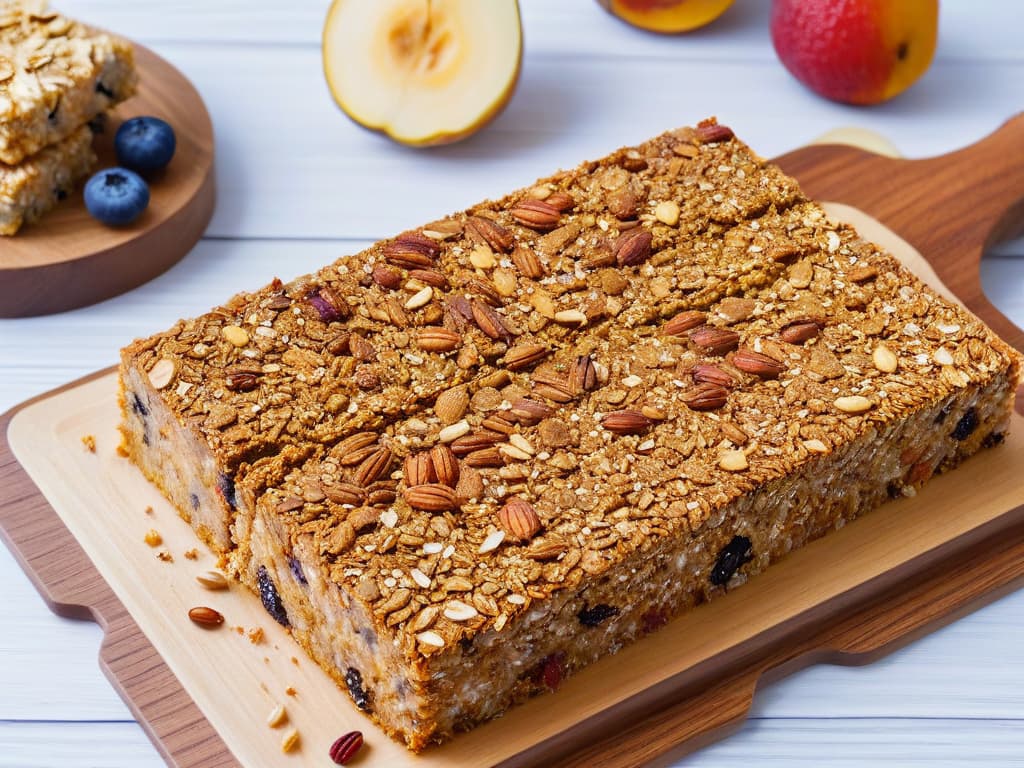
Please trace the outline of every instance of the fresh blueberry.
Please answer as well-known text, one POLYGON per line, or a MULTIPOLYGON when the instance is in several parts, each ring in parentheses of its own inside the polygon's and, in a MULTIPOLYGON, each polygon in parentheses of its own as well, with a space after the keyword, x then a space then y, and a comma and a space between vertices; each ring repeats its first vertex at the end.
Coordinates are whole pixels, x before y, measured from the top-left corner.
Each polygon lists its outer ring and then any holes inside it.
POLYGON ((165 167, 171 160, 176 150, 176 140, 174 131, 168 123, 158 118, 145 116, 129 118, 118 129, 115 136, 115 151, 120 164, 141 173, 156 171, 165 167))
POLYGON ((129 224, 139 217, 148 205, 150 197, 148 186, 142 178, 132 171, 124 168, 116 167, 99 171, 89 179, 84 188, 84 200, 89 213, 102 223, 116 226, 129 224))

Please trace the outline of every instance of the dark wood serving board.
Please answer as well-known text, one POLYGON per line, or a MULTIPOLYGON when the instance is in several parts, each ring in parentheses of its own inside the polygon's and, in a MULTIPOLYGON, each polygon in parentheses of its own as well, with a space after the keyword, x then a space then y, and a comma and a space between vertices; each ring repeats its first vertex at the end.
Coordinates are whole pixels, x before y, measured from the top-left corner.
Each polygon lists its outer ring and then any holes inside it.
MULTIPOLYGON (((420 759, 398 754, 402 765, 518 765, 619 766, 666 763, 743 723, 757 684, 822 660, 857 663, 871 660, 1024 584, 1024 494, 1007 468, 1024 464, 1024 420, 1015 416, 1011 440, 953 473, 935 479, 916 499, 900 500, 791 556, 742 588, 686 617, 570 680, 555 696, 544 696, 420 759), (907 526, 916 534, 936 527, 920 508, 937 500, 956 509, 931 540, 904 546, 877 532, 907 526), (825 583, 807 589, 800 569, 832 561, 839 550, 846 565, 815 574, 825 583), (652 666, 645 656, 676 648, 681 659, 652 666), (969 495, 959 478, 970 476, 989 494, 981 500, 969 495), (715 637, 699 644, 701 623, 713 625, 715 637), (498 754, 487 744, 512 739, 515 746, 498 754), (750 611, 742 623, 728 619, 735 609, 750 611), (636 664, 639 682, 622 671, 625 664, 636 664), (772 606, 756 606, 772 593, 772 606)), ((96 409, 108 408, 109 369, 28 402, 0 417, 0 533, 50 607, 60 615, 94 620, 105 629, 99 663, 171 766, 234 766, 247 762, 225 727, 230 718, 195 681, 154 618, 139 610, 138 598, 96 555, 96 545, 61 502, 93 460, 111 469, 113 459, 71 457, 66 488, 37 470, 61 456, 29 460, 43 493, 14 454, 11 436, 20 434, 19 455, 27 457, 25 419, 54 419, 55 429, 76 444, 78 432, 101 423, 101 454, 112 449, 114 424, 96 409)), ((811 146, 778 159, 815 198, 842 201, 873 215, 922 252, 947 287, 1013 345, 1024 351, 1024 333, 986 302, 977 272, 984 247, 1024 223, 1024 115, 1018 116, 977 145, 941 158, 913 161, 879 157, 845 146, 811 146)), ((363 721, 362 728, 373 744, 365 763, 396 765, 388 741, 363 721)), ((311 764, 322 764, 326 747, 314 735, 314 724, 296 719, 311 764)), ((287 637, 271 634, 269 644, 256 653, 290 655, 287 637)), ((158 511, 159 526, 173 541, 174 520, 158 511)), ((337 719, 360 715, 342 712, 348 700, 339 694, 337 719)), ((269 730, 258 721, 252 738, 265 738, 269 730)), ((302 686, 297 701, 318 695, 302 686)), ((40 430, 39 445, 45 447, 46 429, 40 430)))

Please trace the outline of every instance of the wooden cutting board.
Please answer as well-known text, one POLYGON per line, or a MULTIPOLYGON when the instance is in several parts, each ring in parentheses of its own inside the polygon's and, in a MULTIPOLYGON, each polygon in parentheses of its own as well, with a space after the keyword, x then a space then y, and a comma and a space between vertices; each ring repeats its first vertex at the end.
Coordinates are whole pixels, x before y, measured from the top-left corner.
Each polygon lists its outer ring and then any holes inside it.
MULTIPOLYGON (((786 559, 748 584, 568 680, 556 695, 539 697, 505 716, 416 759, 377 731, 266 615, 256 598, 239 588, 225 593, 202 592, 192 577, 214 563, 201 547, 194 562, 184 554, 197 545, 191 531, 133 468, 115 455, 117 417, 112 373, 105 371, 14 409, 0 419, 0 532, 50 606, 61 615, 92 617, 106 629, 100 663, 171 766, 324 765, 329 742, 348 729, 363 729, 369 745, 359 764, 397 766, 567 765, 614 766, 666 763, 743 721, 757 683, 822 659, 859 662, 891 649, 1024 583, 1024 487, 1013 479, 1024 462, 1024 419, 1015 416, 1009 441, 930 483, 917 497, 892 503, 786 559), (301 749, 285 758, 278 748, 283 733, 266 727, 266 714, 282 702, 302 736, 301 749), (186 610, 196 604, 210 604, 225 613, 228 626, 208 633, 187 622, 186 610), (155 549, 142 543, 148 529, 160 531, 164 542, 155 549), (81 444, 85 434, 96 437, 95 455, 81 444), (246 632, 259 628, 263 641, 252 644, 246 632)), ((922 162, 876 158, 842 146, 808 147, 780 159, 815 197, 845 200, 871 212, 923 251, 937 274, 973 309, 1020 349, 1024 335, 984 301, 976 273, 982 248, 1024 198, 1024 159, 1012 151, 1024 137, 1024 118, 1019 117, 980 144, 946 157, 922 162), (931 217, 947 237, 933 238, 923 222, 931 217)), ((903 258, 914 260, 913 247, 898 238, 883 243, 903 258)))

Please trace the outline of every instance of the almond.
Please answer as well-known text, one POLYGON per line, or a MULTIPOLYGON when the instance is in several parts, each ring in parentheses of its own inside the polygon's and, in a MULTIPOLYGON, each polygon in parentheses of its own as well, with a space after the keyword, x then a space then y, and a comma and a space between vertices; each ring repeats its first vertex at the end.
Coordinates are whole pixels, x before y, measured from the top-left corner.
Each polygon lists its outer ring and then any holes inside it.
POLYGON ((405 459, 403 467, 403 478, 407 487, 430 484, 437 481, 434 465, 429 451, 408 455, 405 459))
POLYGON ((468 407, 470 399, 465 387, 458 386, 444 391, 437 398, 434 405, 434 411, 443 425, 451 425, 462 419, 468 407))
POLYGON ((730 127, 711 122, 701 122, 697 127, 695 131, 697 139, 704 144, 726 141, 734 137, 734 133, 730 127))
POLYGON ((457 487, 460 472, 458 461, 451 447, 445 444, 438 444, 430 449, 429 456, 433 466, 437 482, 453 489, 457 487))
POLYGON ((692 342, 710 354, 717 355, 722 355, 736 348, 739 342, 739 334, 731 330, 709 326, 704 326, 691 332, 689 337, 692 342))
POLYGON ((513 347, 506 352, 504 359, 504 364, 507 369, 511 371, 518 371, 528 368, 542 360, 550 354, 551 350, 543 344, 524 344, 513 347))
POLYGON ((815 320, 806 318, 801 318, 793 321, 784 326, 779 332, 779 336, 784 342, 795 345, 799 345, 818 336, 821 329, 821 324, 815 320))
POLYGON ((219 612, 209 607, 203 606, 199 606, 193 608, 188 611, 188 615, 192 622, 205 628, 211 628, 219 626, 224 623, 224 616, 219 612))
POLYGON ((474 232, 493 249, 506 254, 512 247, 515 241, 513 234, 503 226, 492 220, 476 216, 471 216, 468 221, 469 228, 474 232))
POLYGON ((755 375, 765 379, 776 378, 786 370, 786 365, 766 355, 744 347, 734 352, 731 358, 732 364, 741 371, 755 375))
POLYGON ((684 337, 688 331, 704 325, 707 319, 705 313, 693 310, 688 310, 678 314, 665 323, 661 331, 666 335, 680 337, 684 337))
POLYGON ((530 248, 520 245, 513 250, 511 257, 513 263, 520 272, 526 277, 533 279, 538 279, 544 276, 545 272, 539 258, 530 248))
POLYGON ((489 447, 504 441, 505 435, 499 433, 487 431, 479 431, 460 437, 450 443, 451 448, 456 456, 464 456, 474 451, 489 447))
POLYGON ((510 211, 511 216, 522 225, 541 231, 548 231, 557 227, 561 216, 559 209, 544 201, 530 198, 526 198, 519 201, 510 211))
POLYGON ((720 301, 714 311, 721 318, 727 323, 731 324, 743 321, 750 318, 753 314, 757 305, 756 301, 752 299, 739 297, 726 297, 720 301))
POLYGON ((701 383, 683 393, 681 397, 688 407, 693 410, 700 411, 715 410, 725 405, 728 397, 728 391, 723 387, 709 383, 701 383))
POLYGON ((544 199, 544 201, 559 211, 563 212, 571 210, 575 207, 576 203, 573 197, 568 193, 564 191, 556 191, 544 199))
POLYGON ((447 486, 439 484, 422 484, 406 488, 403 495, 407 503, 413 508, 425 511, 436 512, 455 510, 458 506, 455 491, 447 486))
POLYGON ((463 460, 468 467, 475 468, 495 468, 504 466, 504 460, 498 448, 494 446, 474 451, 466 455, 463 460))
POLYGON ((483 333, 494 340, 512 341, 513 336, 502 321, 500 315, 491 307, 479 301, 473 300, 470 305, 474 321, 483 333))
POLYGON ((691 370, 691 374, 695 382, 711 384, 730 389, 736 386, 739 382, 731 374, 719 367, 711 364, 698 364, 691 370))
POLYGON ((512 539, 522 541, 531 540, 541 529, 541 522, 534 507, 527 501, 517 498, 509 500, 498 512, 498 521, 500 525, 512 539))
POLYGON ((391 290, 399 288, 402 281, 402 276, 399 271, 382 264, 377 264, 372 271, 372 278, 375 283, 381 287, 391 290))
POLYGON ((462 340, 459 334, 442 326, 428 326, 419 331, 416 337, 416 344, 422 349, 433 352, 447 352, 452 351, 458 347, 462 340))
POLYGON ((613 253, 619 266, 633 266, 644 262, 650 257, 653 238, 649 231, 642 229, 635 229, 620 236, 613 246, 613 253))
POLYGON ((393 453, 388 447, 381 447, 363 461, 358 467, 354 475, 354 480, 357 485, 365 487, 373 483, 387 473, 393 460, 393 453))
POLYGON ((652 420, 635 410, 626 409, 607 413, 602 417, 601 424, 606 429, 619 435, 640 434, 646 431, 652 425, 652 420))

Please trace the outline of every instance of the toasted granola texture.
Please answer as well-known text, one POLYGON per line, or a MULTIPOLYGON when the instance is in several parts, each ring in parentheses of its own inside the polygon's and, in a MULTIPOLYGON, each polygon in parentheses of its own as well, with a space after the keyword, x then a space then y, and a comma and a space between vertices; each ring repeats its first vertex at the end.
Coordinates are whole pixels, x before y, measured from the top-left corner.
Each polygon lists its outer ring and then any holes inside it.
POLYGON ((386 241, 287 284, 278 282, 125 349, 122 360, 125 449, 309 652, 385 730, 416 751, 494 716, 700 603, 741 584, 789 552, 895 497, 914 494, 927 479, 1006 436, 1020 358, 970 313, 936 295, 891 257, 805 199, 795 183, 712 120, 668 133, 386 241))
POLYGON ((13 166, 47 146, 60 142, 106 110, 133 95, 137 84, 132 48, 124 39, 94 30, 48 9, 46 3, 35 0, 0 0, 0 162, 13 166))
POLYGON ((93 134, 88 126, 83 126, 68 137, 56 144, 45 148, 13 167, 0 163, 0 235, 13 235, 25 224, 34 221, 70 194, 77 183, 89 173, 96 163, 96 156, 92 147, 93 134))

